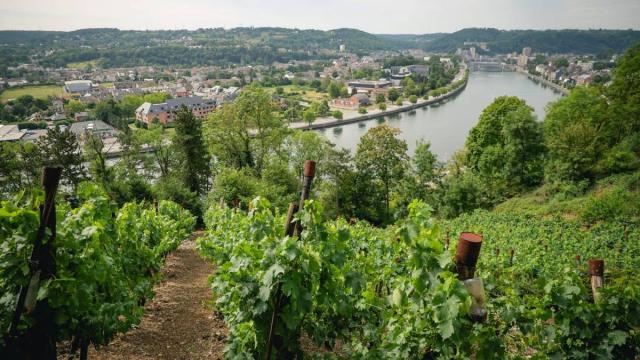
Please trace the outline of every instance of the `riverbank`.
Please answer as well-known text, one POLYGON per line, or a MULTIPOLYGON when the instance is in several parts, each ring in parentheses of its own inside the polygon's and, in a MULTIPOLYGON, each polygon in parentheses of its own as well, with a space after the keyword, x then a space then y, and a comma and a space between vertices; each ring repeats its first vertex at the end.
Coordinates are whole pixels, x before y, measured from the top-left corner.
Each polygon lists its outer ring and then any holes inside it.
MULTIPOLYGON (((383 111, 376 108, 364 115, 360 114, 355 111, 346 114, 344 118, 340 120, 330 117, 318 118, 315 122, 310 125, 305 122, 294 122, 288 126, 293 129, 304 130, 312 130, 325 129, 359 122, 410 111, 423 107, 435 104, 439 104, 460 93, 467 86, 468 78, 463 78, 464 82, 458 87, 445 94, 436 97, 432 97, 427 100, 421 98, 414 104, 406 102, 402 106, 392 105, 388 106, 388 109, 383 111)), ((464 75, 466 68, 460 72, 464 75)))
POLYGON ((541 83, 552 88, 553 89, 561 93, 565 96, 569 94, 570 90, 550 81, 539 76, 534 75, 520 69, 516 70, 518 72, 525 75, 530 79, 535 82, 541 83))

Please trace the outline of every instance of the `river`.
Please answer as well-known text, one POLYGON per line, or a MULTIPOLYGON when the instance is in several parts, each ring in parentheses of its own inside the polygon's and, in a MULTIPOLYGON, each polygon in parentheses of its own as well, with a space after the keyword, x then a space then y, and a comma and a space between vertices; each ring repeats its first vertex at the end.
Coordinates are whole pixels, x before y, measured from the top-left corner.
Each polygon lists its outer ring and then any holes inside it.
POLYGON ((538 120, 544 119, 546 105, 562 96, 560 93, 542 84, 535 83, 522 74, 514 72, 471 72, 469 78, 467 87, 457 96, 450 98, 447 102, 403 113, 327 129, 318 130, 338 147, 350 149, 354 153, 361 136, 365 134, 367 130, 382 123, 386 123, 401 130, 401 137, 406 140, 409 150, 409 155, 413 153, 416 144, 421 138, 431 143, 431 149, 442 162, 448 160, 455 151, 463 147, 469 131, 477 122, 482 110, 492 102, 495 98, 503 95, 516 96, 523 99, 535 109, 538 120))

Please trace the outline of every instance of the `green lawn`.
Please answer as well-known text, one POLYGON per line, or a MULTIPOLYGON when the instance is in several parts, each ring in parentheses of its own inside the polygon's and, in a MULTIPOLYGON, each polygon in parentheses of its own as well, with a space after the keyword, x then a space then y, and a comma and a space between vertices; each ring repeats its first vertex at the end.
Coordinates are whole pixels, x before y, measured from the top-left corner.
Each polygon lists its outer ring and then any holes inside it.
POLYGON ((36 98, 45 99, 49 96, 54 96, 63 94, 63 87, 56 85, 45 85, 43 86, 28 86, 17 88, 11 88, 4 91, 0 94, 0 101, 6 102, 7 101, 19 97, 23 95, 31 95, 36 98))
MULTIPOLYGON (((307 86, 290 85, 280 86, 283 88, 285 96, 292 93, 296 93, 300 95, 303 99, 309 102, 320 101, 328 99, 328 94, 326 93, 317 92, 315 89, 307 86)), ((265 88, 266 91, 270 93, 275 93, 277 88, 275 87, 271 87, 269 88, 265 88)))
POLYGON ((89 61, 85 61, 68 63, 65 67, 72 69, 84 69, 90 66, 94 68, 98 67, 97 66, 97 60, 91 60, 89 61))

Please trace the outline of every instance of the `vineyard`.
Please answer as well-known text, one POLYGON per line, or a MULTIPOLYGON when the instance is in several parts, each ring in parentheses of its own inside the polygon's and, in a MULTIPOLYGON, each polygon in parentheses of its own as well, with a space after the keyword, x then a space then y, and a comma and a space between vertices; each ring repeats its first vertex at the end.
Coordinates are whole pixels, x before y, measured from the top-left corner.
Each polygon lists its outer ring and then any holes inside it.
MULTIPOLYGON (((358 359, 636 359, 640 354, 640 279, 634 274, 640 262, 640 231, 636 222, 612 221, 587 225, 557 217, 539 217, 478 211, 450 220, 435 220, 431 206, 416 200, 408 205, 407 217, 383 229, 355 219, 326 220, 321 203, 310 199, 314 169, 313 162, 306 162, 300 204, 292 203, 284 214, 262 197, 255 198, 245 209, 214 205, 203 215, 207 230, 197 241, 200 256, 217 267, 210 279, 216 315, 223 319, 229 334, 223 357, 231 359, 349 358, 358 359)), ((130 203, 118 207, 103 189, 92 183, 81 183, 73 201, 54 202, 56 187, 44 181, 45 191, 0 203, 0 292, 0 322, 7 332, 3 335, 0 350, 10 358, 55 358, 56 347, 67 346, 69 356, 79 353, 86 360, 89 346, 107 346, 118 333, 124 333, 141 322, 146 302, 153 297, 165 259, 193 230, 197 219, 174 202, 130 203)))
POLYGON ((159 281, 159 271, 167 254, 177 248, 181 241, 190 234, 195 224, 195 218, 171 201, 160 201, 155 208, 149 203, 130 203, 118 208, 101 188, 91 183, 81 183, 76 193, 78 202, 60 202, 52 207, 56 185, 48 188, 45 180, 45 194, 39 193, 28 199, 18 196, 12 201, 0 202, 0 236, 3 240, 0 249, 0 323, 3 329, 9 329, 0 341, 0 352, 10 358, 50 359, 55 357, 57 343, 68 342, 71 355, 80 351, 81 358, 86 358, 88 345, 105 345, 118 333, 124 332, 140 322, 145 301, 153 297, 153 285, 159 281), (33 256, 52 244, 56 244, 38 259, 33 256), (54 217, 47 210, 52 209, 54 217))
POLYGON ((219 266, 211 281, 217 309, 223 314, 231 336, 224 356, 235 359, 301 358, 304 354, 300 339, 310 339, 323 357, 382 359, 489 359, 502 358, 635 359, 640 353, 640 279, 634 275, 640 258, 640 233, 636 223, 600 223, 589 228, 561 219, 534 219, 530 217, 478 212, 449 221, 434 221, 429 206, 416 200, 410 204, 407 218, 384 230, 360 222, 350 223, 344 220, 324 221, 321 204, 307 200, 290 225, 291 212, 280 215, 265 199, 257 198, 250 204, 248 212, 237 209, 211 208, 204 217, 209 231, 198 243, 202 255, 219 266), (461 262, 458 241, 460 234, 468 230, 482 235, 467 234, 480 252, 477 264, 461 262))

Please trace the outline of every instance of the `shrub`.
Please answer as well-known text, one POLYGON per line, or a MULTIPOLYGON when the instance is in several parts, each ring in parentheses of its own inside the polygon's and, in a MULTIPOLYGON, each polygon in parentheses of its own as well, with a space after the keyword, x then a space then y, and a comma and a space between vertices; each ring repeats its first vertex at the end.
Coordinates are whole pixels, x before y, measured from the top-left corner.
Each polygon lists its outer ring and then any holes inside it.
POLYGON ((358 109, 358 113, 361 114, 367 114, 367 109, 365 107, 361 107, 358 109))
POLYGON ((396 105, 401 106, 403 105, 403 98, 401 97, 399 97, 395 102, 396 105))
POLYGON ((617 188, 606 192, 598 196, 594 195, 589 198, 582 209, 580 215, 583 220, 590 223, 597 221, 607 220, 622 219, 640 215, 640 207, 639 205, 640 197, 630 192, 623 188, 617 188))
POLYGON ((386 103, 380 103, 378 106, 379 109, 383 111, 385 111, 387 108, 386 103))
POLYGON ((417 102, 417 96, 415 95, 411 95, 409 98, 409 102, 413 104, 416 104, 417 102))
POLYGON ((336 119, 341 120, 343 119, 343 113, 341 111, 337 110, 336 110, 332 112, 332 116, 336 119))

